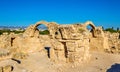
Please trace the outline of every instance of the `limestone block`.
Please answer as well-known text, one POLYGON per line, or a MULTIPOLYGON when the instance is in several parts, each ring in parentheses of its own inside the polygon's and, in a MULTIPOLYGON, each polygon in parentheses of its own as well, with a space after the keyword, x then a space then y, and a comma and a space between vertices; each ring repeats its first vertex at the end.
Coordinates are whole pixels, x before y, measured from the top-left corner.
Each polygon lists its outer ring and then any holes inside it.
POLYGON ((55 62, 57 60, 57 56, 56 56, 54 48, 51 48, 50 51, 50 57, 51 61, 55 62))
POLYGON ((68 56, 69 62, 74 62, 75 61, 75 57, 74 52, 68 52, 68 56))
POLYGON ((44 48, 42 44, 40 42, 39 38, 33 37, 21 38, 23 37, 19 37, 15 39, 14 43, 14 47, 18 49, 19 51, 27 53, 25 52, 33 52, 42 50, 44 48))
POLYGON ((61 62, 65 62, 66 61, 65 57, 65 53, 64 50, 62 51, 58 51, 58 60, 61 62))
POLYGON ((0 48, 7 48, 11 46, 11 39, 9 35, 1 35, 0 38, 0 48))
POLYGON ((76 43, 74 42, 68 42, 66 43, 67 49, 68 51, 73 52, 74 52, 76 47, 76 43))
POLYGON ((85 50, 85 48, 86 47, 82 46, 78 48, 76 48, 76 52, 82 53, 81 52, 83 53, 85 50))
POLYGON ((79 31, 75 29, 73 25, 70 25, 66 26, 64 25, 60 27, 61 32, 63 40, 64 39, 80 39, 80 37, 78 32, 79 31))
POLYGON ((4 67, 3 68, 3 72, 12 72, 12 66, 8 65, 4 67))
POLYGON ((64 45, 60 42, 56 40, 51 40, 51 43, 55 50, 64 50, 64 45))

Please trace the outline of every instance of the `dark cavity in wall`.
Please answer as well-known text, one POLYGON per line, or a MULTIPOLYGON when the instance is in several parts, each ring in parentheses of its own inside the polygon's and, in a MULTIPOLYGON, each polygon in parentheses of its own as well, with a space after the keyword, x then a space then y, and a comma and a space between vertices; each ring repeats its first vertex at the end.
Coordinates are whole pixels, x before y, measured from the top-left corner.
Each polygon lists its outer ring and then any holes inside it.
POLYGON ((47 50, 47 55, 49 59, 50 57, 50 47, 45 47, 45 50, 47 50))
POLYGON ((64 46, 64 50, 65 58, 68 58, 68 52, 67 47, 65 42, 62 42, 62 43, 64 46))
POLYGON ((11 46, 13 46, 13 42, 15 38, 11 38, 11 46))

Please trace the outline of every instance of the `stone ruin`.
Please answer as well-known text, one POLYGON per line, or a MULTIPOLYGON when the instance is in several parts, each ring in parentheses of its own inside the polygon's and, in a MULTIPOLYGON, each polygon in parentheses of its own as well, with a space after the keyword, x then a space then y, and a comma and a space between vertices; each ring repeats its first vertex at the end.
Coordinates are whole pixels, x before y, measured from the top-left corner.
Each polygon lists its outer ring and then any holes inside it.
POLYGON ((108 39, 109 48, 105 50, 106 52, 116 54, 120 54, 120 34, 118 33, 114 33, 106 32, 105 34, 108 39))
MULTIPOLYGON (((90 21, 86 22, 83 24, 71 24, 61 25, 54 22, 50 22, 40 21, 33 25, 31 25, 26 29, 24 33, 20 34, 14 34, 12 33, 8 35, 9 34, 4 34, 0 36, 0 47, 1 49, 5 49, 6 51, 3 53, 0 52, 0 60, 4 59, 5 58, 12 58, 16 56, 18 57, 19 56, 24 56, 24 54, 25 54, 38 51, 40 52, 42 51, 46 51, 46 53, 50 59, 51 61, 55 62, 59 62, 76 63, 86 61, 88 61, 89 60, 91 55, 90 54, 89 52, 94 50, 102 52, 107 49, 109 49, 109 40, 107 35, 103 32, 102 27, 97 27, 90 21), (51 33, 48 35, 40 35, 37 27, 42 24, 43 24, 49 29, 47 30, 51 33), (87 29, 88 24, 92 28, 91 31, 87 29)), ((25 57, 21 57, 23 58, 25 57)))

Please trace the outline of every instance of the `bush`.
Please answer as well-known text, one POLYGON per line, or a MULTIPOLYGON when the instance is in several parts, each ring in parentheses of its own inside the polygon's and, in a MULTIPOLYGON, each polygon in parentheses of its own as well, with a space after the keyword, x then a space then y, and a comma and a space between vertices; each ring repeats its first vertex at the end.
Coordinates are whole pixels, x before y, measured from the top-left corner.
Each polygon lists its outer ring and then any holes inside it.
POLYGON ((105 31, 110 31, 108 32, 115 33, 119 31, 112 29, 114 28, 109 28, 105 29, 105 31))
POLYGON ((16 34, 25 32, 23 31, 19 31, 15 30, 11 31, 10 29, 2 29, 4 30, 0 30, 0 35, 4 33, 6 33, 10 34, 12 32, 16 34))
POLYGON ((38 32, 42 35, 48 35, 49 33, 49 31, 47 30, 42 31, 38 32))
POLYGON ((79 31, 81 33, 85 31, 84 29, 80 28, 79 31))
POLYGON ((23 33, 25 31, 20 31, 12 30, 14 31, 10 31, 16 34, 23 33))

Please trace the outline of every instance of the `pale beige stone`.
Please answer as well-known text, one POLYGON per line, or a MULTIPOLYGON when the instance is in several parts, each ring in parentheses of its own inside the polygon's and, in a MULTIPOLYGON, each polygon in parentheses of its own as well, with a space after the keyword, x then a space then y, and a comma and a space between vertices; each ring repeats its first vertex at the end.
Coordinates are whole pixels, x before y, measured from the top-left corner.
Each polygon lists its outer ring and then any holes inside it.
POLYGON ((3 72, 12 72, 12 66, 8 65, 3 67, 3 72))
POLYGON ((11 58, 13 57, 19 53, 25 53, 25 54, 39 51, 40 52, 44 50, 47 46, 48 50, 46 50, 46 54, 49 54, 49 59, 50 57, 51 61, 58 62, 73 62, 71 63, 77 62, 75 63, 79 62, 86 61, 90 58, 91 54, 90 55, 89 51, 95 51, 104 52, 104 50, 107 50, 115 52, 120 52, 120 40, 118 39, 119 35, 118 33, 114 34, 104 32, 102 29, 102 27, 95 27, 95 25, 90 21, 88 21, 83 24, 73 24, 67 25, 69 24, 64 24, 60 25, 54 22, 52 22, 40 21, 35 24, 31 25, 27 28, 23 34, 13 34, 15 33, 8 34, 4 34, 0 36, 0 48, 6 49, 10 51, 10 54, 11 56, 7 58, 11 58), (43 24, 49 29, 47 30, 51 33, 48 35, 44 35, 44 36, 39 34, 39 31, 37 27, 42 24, 43 24), (89 31, 87 28, 88 25, 90 25, 92 29, 92 31, 89 31), (115 49, 112 48, 115 47, 115 49))

